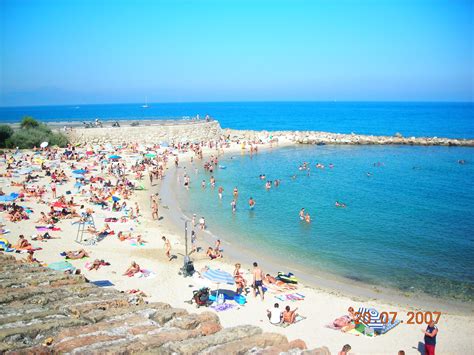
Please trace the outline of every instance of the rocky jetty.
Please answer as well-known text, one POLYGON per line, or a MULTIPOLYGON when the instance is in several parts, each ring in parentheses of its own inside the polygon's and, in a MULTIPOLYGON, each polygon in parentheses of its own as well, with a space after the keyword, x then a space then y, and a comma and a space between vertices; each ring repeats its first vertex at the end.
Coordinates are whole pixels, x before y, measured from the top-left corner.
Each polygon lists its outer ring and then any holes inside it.
POLYGON ((392 136, 382 136, 351 134, 344 134, 314 131, 262 131, 240 130, 232 130, 228 129, 223 131, 224 134, 232 139, 247 140, 268 140, 281 141, 279 140, 290 141, 299 144, 330 145, 408 145, 431 146, 465 146, 474 147, 474 139, 439 138, 437 137, 403 137, 399 132, 392 136))
POLYGON ((174 308, 164 303, 145 303, 142 298, 125 294, 110 288, 101 288, 89 283, 80 275, 70 275, 54 271, 47 268, 22 263, 12 256, 0 253, 0 303, 2 311, 0 315, 0 353, 24 354, 83 353, 119 353, 123 354, 142 353, 177 354, 277 354, 281 353, 302 354, 330 354, 326 347, 307 351, 304 341, 298 340, 289 342, 284 335, 263 332, 260 328, 253 326, 242 326, 223 329, 216 314, 208 311, 198 314, 189 314, 186 310, 174 308))

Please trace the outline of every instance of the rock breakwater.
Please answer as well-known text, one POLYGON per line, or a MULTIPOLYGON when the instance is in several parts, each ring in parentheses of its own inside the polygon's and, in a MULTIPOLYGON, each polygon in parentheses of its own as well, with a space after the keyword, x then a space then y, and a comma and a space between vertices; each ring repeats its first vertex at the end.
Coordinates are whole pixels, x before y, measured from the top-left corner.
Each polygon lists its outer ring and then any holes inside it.
POLYGON ((128 354, 150 352, 164 354, 247 354, 275 354, 285 352, 311 354, 330 354, 326 347, 308 351, 304 342, 300 340, 289 342, 284 335, 263 332, 260 328, 253 326, 241 326, 223 329, 216 314, 208 311, 198 314, 192 314, 164 303, 145 303, 142 298, 125 294, 110 288, 101 288, 87 282, 83 276, 65 274, 42 267, 25 264, 8 255, 0 253, 0 303, 2 310, 0 317, 0 353, 25 354, 88 353, 117 353, 128 354))
POLYGON ((226 129, 223 133, 232 139, 247 140, 272 140, 277 141, 284 140, 293 142, 299 144, 309 144, 348 145, 409 145, 432 146, 465 146, 474 147, 474 139, 438 138, 440 137, 404 137, 399 134, 392 136, 382 136, 351 134, 344 134, 314 131, 262 131, 240 130, 234 130, 226 129))

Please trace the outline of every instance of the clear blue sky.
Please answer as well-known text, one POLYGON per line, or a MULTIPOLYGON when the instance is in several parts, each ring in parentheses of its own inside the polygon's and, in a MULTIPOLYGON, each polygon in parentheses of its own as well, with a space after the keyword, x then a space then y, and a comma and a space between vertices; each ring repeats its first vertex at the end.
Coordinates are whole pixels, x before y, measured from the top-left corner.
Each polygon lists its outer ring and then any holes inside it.
POLYGON ((111 0, 0 0, 0 106, 50 104, 141 102, 147 95, 150 102, 200 101, 293 100, 365 100, 474 101, 474 5, 472 0, 240 0, 168 0, 131 1, 111 0))

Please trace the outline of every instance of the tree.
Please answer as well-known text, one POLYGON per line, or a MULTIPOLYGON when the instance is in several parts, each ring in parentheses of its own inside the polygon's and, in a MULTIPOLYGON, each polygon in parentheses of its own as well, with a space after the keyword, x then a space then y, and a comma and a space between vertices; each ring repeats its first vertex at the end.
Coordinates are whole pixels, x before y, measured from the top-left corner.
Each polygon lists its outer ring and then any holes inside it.
POLYGON ((6 141, 12 136, 14 132, 10 125, 0 125, 0 147, 2 148, 6 147, 6 141))
POLYGON ((30 116, 24 116, 22 120, 20 126, 22 129, 29 128, 36 128, 40 126, 40 123, 32 117, 30 116))

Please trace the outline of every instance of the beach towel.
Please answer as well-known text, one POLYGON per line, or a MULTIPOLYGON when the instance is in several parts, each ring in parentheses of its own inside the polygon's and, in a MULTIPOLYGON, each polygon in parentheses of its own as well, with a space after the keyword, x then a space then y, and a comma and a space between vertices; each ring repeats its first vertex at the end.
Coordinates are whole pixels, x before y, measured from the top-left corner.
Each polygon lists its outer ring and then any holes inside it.
POLYGON ((305 319, 306 319, 306 317, 298 315, 295 318, 295 322, 290 324, 291 323, 286 323, 284 322, 276 324, 272 323, 270 323, 270 324, 281 327, 285 328, 291 325, 299 322, 305 319))
POLYGON ((288 301, 299 301, 304 300, 305 296, 299 293, 292 293, 294 294, 279 295, 275 295, 274 297, 283 302, 288 301))
POLYGON ((91 282, 93 284, 99 287, 105 287, 114 286, 114 285, 111 281, 107 280, 100 280, 91 282))
POLYGON ((145 269, 141 269, 139 273, 137 273, 138 277, 141 278, 148 278, 150 279, 155 277, 156 275, 155 273, 149 270, 145 269))
POLYGON ((52 226, 35 226, 36 230, 41 232, 52 231, 61 231, 61 228, 52 226))
POLYGON ((76 268, 73 265, 66 261, 61 261, 59 262, 55 262, 48 265, 46 266, 49 268, 53 270, 60 271, 67 271, 69 270, 73 272, 76 268))
POLYGON ((234 304, 228 303, 224 303, 220 305, 211 306, 210 308, 214 309, 216 312, 220 312, 235 308, 237 306, 234 304))

